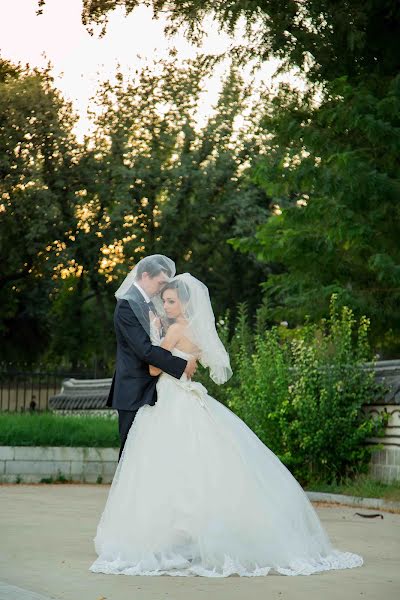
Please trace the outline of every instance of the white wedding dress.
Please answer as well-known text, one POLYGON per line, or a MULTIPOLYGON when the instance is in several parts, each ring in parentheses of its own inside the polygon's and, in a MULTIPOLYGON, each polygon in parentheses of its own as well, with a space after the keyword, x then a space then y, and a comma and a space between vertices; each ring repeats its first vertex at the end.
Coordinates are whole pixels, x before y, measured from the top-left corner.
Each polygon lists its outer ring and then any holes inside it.
MULTIPOLYGON (((133 575, 157 575, 225 577, 234 574, 242 576, 261 576, 273 571, 286 575, 306 575, 327 570, 359 567, 364 562, 359 555, 338 551, 332 547, 315 511, 301 487, 282 463, 234 413, 209 395, 201 384, 187 380, 185 375, 179 380, 162 373, 157 384, 158 401, 155 406, 144 406, 138 412, 129 433, 95 537, 95 548, 99 558, 89 567, 92 572, 133 575)), ((175 349, 172 353, 186 359, 189 355, 175 349)))

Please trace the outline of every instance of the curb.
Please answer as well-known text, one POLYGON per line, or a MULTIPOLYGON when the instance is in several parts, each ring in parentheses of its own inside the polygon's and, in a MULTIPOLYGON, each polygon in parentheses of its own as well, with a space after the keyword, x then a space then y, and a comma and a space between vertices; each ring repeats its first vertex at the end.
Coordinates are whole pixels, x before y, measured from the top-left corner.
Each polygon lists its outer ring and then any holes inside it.
POLYGON ((327 502, 358 507, 385 510, 391 510, 400 511, 400 502, 393 502, 378 498, 368 498, 338 494, 326 493, 321 492, 305 491, 310 501, 319 502, 327 502))

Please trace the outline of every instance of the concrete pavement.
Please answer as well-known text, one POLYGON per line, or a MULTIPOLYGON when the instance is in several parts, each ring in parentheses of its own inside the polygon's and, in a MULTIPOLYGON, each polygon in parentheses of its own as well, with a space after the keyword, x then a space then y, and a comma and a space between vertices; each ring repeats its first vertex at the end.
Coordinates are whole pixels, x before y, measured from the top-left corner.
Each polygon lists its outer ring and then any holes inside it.
MULTIPOLYGON (((311 576, 287 577, 276 575, 252 578, 229 577, 224 579, 168 577, 137 577, 94 574, 87 570, 95 558, 93 539, 99 517, 103 509, 109 487, 105 485, 92 485, 61 484, 57 485, 0 485, 0 596, 0 600, 209 600, 381 600, 398 600, 400 596, 400 514, 384 512, 384 519, 365 519, 354 514, 358 509, 343 507, 328 507, 318 506, 317 510, 336 548, 361 554, 366 562, 362 568, 328 572, 311 576)), ((362 513, 375 513, 363 508, 362 513)))

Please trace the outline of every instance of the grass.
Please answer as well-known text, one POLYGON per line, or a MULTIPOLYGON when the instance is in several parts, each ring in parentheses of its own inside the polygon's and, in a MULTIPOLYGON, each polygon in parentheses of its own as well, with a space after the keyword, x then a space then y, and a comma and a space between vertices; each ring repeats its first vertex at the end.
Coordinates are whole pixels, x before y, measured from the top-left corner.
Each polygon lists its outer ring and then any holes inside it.
POLYGON ((4 413, 0 414, 0 445, 7 446, 56 446, 79 447, 119 447, 118 425, 116 420, 92 416, 77 416, 57 415, 49 412, 41 413, 4 413))
POLYGON ((315 482, 308 485, 306 490, 313 491, 326 492, 336 494, 341 494, 371 498, 382 498, 388 501, 400 501, 400 482, 384 483, 374 480, 365 475, 360 475, 353 480, 347 479, 335 484, 330 484, 322 482, 315 482))

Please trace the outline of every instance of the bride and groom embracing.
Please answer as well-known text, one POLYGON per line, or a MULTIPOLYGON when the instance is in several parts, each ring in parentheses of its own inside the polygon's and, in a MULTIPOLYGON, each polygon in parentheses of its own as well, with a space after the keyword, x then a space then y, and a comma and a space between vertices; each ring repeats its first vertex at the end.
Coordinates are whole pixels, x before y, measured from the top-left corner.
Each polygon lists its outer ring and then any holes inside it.
POLYGON ((287 575, 306 575, 327 570, 360 567, 363 561, 359 555, 334 549, 304 491, 283 464, 235 414, 208 394, 204 387, 191 379, 196 369, 197 361, 209 370, 210 377, 218 384, 224 384, 232 374, 229 357, 216 331, 214 316, 207 287, 188 273, 175 276, 175 264, 163 255, 154 255, 142 259, 128 275, 116 293, 117 303, 114 316, 117 345, 116 368, 107 404, 118 410, 121 445, 120 458, 94 540, 98 557, 89 569, 94 572, 133 575, 159 575, 225 577, 234 574, 242 576, 263 576, 272 571, 287 575))

